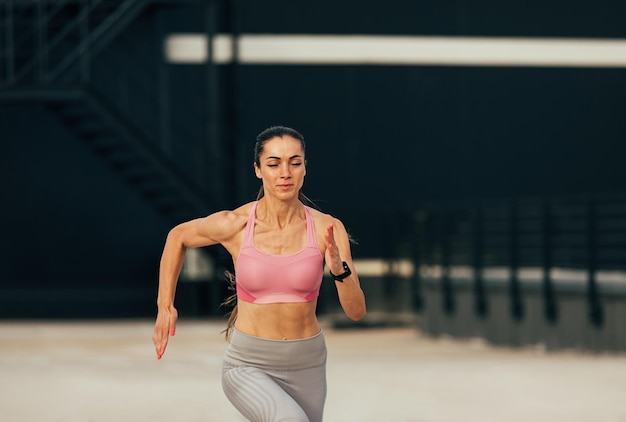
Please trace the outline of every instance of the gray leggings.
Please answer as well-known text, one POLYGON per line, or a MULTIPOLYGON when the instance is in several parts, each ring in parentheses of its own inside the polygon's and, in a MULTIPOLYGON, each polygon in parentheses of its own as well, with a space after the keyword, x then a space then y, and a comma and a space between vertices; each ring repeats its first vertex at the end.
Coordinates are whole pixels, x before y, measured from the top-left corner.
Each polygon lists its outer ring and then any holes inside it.
POLYGON ((294 340, 274 340, 255 337, 234 330, 223 360, 222 386, 227 398, 249 421, 258 422, 300 421, 307 422, 321 422, 326 395, 326 349, 325 340, 322 332, 312 337, 294 340))

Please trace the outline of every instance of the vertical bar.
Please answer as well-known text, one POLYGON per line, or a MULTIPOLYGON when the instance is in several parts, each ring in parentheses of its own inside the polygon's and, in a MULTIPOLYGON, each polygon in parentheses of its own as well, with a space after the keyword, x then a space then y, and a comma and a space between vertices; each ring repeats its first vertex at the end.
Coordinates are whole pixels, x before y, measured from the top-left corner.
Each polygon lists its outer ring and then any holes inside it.
POLYGON ((474 279, 474 309, 476 314, 481 318, 485 318, 488 314, 488 308, 483 277, 483 264, 482 260, 483 254, 483 230, 482 207, 478 205, 472 210, 473 234, 473 257, 474 279))
MULTIPOLYGON (((199 170, 201 185, 209 203, 214 207, 222 208, 222 202, 216 203, 214 197, 219 201, 223 201, 225 192, 223 180, 225 176, 222 170, 223 166, 229 166, 228 160, 233 158, 224 155, 221 148, 220 84, 217 65, 214 60, 214 47, 213 42, 218 30, 218 24, 219 0, 207 0, 204 10, 204 20, 207 43, 207 61, 205 66, 206 78, 206 91, 207 97, 206 108, 207 120, 206 118, 205 137, 201 137, 203 145, 198 146, 203 155, 199 163, 205 163, 204 168, 199 170)), ((208 299, 211 310, 217 310, 220 306, 221 289, 219 283, 214 282, 209 285, 208 299)), ((225 255, 222 248, 215 257, 215 264, 217 268, 233 271, 232 265, 225 255)))
POLYGON ((83 7, 80 17, 80 31, 81 35, 80 48, 80 76, 81 82, 86 85, 90 82, 90 47, 89 30, 90 32, 89 24, 90 4, 91 0, 84 0, 83 7))
POLYGON ((169 65, 166 60, 163 53, 163 48, 165 37, 165 33, 162 22, 164 18, 164 14, 160 13, 157 18, 158 38, 161 42, 157 46, 157 50, 156 54, 160 55, 158 74, 158 85, 157 89, 158 97, 159 121, 160 123, 159 134, 161 150, 168 158, 172 154, 171 135, 171 115, 169 85, 169 65))
POLYGON ((589 318, 591 323, 597 327, 602 326, 604 318, 603 311, 600 301, 598 285, 596 280, 597 262, 597 222, 596 205, 594 199, 589 199, 587 206, 587 244, 588 266, 588 284, 587 293, 589 318))
POLYGON ((424 227, 427 223, 429 217, 427 211, 423 210, 418 210, 414 216, 414 226, 415 231, 412 237, 413 270, 413 279, 411 284, 412 308, 416 311, 422 311, 424 306, 422 294, 422 282, 420 270, 421 266, 424 240, 425 232, 424 227))
POLYGON ((15 61, 14 40, 13 21, 14 7, 13 0, 8 0, 6 4, 6 48, 7 52, 6 63, 6 81, 8 85, 14 82, 15 72, 15 61))
POLYGON ((37 62, 38 66, 37 71, 37 78, 40 83, 44 83, 46 78, 47 66, 47 55, 48 53, 46 49, 46 35, 47 31, 46 29, 45 4, 44 5, 45 0, 39 0, 37 3, 37 32, 36 30, 37 38, 37 62))
MULTIPOLYGON (((201 176, 202 186, 207 195, 211 195, 219 201, 224 201, 224 189, 222 165, 223 160, 231 159, 223 153, 220 139, 221 135, 220 94, 220 80, 218 76, 218 70, 214 60, 214 48, 213 44, 218 28, 218 0, 209 0, 205 7, 205 27, 207 43, 207 60, 205 68, 206 76, 207 101, 206 137, 199 151, 204 151, 204 159, 200 161, 202 168, 198 169, 201 176)), ((216 205, 221 207, 221 203, 216 205)))
POLYGON ((542 229, 543 257, 543 283, 542 283, 544 299, 544 313, 546 320, 550 323, 556 322, 558 318, 558 312, 555 300, 553 284, 551 279, 550 272, 552 265, 552 244, 551 240, 552 232, 552 220, 549 202, 546 199, 543 204, 543 210, 542 221, 543 225, 542 229))
POLYGON ((397 285, 397 272, 394 266, 394 259, 397 257, 396 242, 398 238, 397 224, 398 218, 397 214, 392 211, 382 215, 379 221, 385 222, 380 240, 384 246, 383 247, 384 252, 382 256, 386 265, 386 270, 382 278, 383 285, 382 294, 382 310, 386 312, 397 309, 394 299, 394 295, 397 285))
POLYGON ((239 131, 239 120, 240 76, 241 67, 240 62, 240 43, 241 27, 239 15, 240 5, 239 0, 227 0, 229 4, 230 28, 232 36, 232 61, 230 65, 230 73, 229 93, 226 97, 225 101, 229 101, 226 105, 229 111, 228 139, 229 155, 235 157, 233 164, 229 167, 230 171, 229 175, 235 182, 236 189, 232 191, 230 199, 233 204, 241 203, 246 201, 248 197, 244 189, 244 181, 249 180, 248 165, 250 158, 248 146, 240 146, 239 131))
POLYGON ((41 81, 41 33, 40 29, 39 18, 42 0, 38 0, 32 3, 33 7, 32 29, 33 33, 33 59, 33 76, 34 81, 41 81))
POLYGON ((440 214, 439 231, 441 250, 441 257, 442 277, 441 282, 442 306, 446 314, 450 315, 454 314, 455 308, 453 289, 450 277, 450 259, 449 230, 450 220, 449 210, 445 209, 440 214))
POLYGON ((514 201, 511 200, 509 216, 509 242, 510 279, 509 287, 510 299, 510 309, 513 320, 519 321, 523 318, 524 312, 521 296, 520 285, 518 277, 519 262, 518 243, 518 233, 519 229, 518 224, 518 212, 517 207, 514 201))

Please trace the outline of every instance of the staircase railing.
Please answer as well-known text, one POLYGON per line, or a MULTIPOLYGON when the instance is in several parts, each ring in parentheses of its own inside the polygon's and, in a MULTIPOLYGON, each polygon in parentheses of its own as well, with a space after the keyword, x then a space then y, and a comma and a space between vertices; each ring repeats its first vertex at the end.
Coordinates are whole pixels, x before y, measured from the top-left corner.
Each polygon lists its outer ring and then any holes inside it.
MULTIPOLYGON (((421 270, 420 277, 441 288, 444 301, 449 294, 454 299, 455 292, 446 290, 450 285, 449 275, 455 271, 459 274, 453 286, 487 281, 490 288, 507 288, 510 296, 511 317, 518 321, 524 317, 521 299, 521 284, 527 289, 540 290, 544 301, 544 318, 551 324, 559 320, 558 295, 584 292, 587 300, 589 323, 599 327, 604 323, 604 309, 608 296, 625 294, 624 281, 626 273, 626 194, 614 194, 545 198, 533 198, 505 201, 447 204, 434 204, 424 207, 420 212, 417 265, 421 270), (481 217, 480 226, 474 223, 478 211, 481 217)), ((476 296, 485 295, 485 285, 474 289, 476 296)))
MULTIPOLYGON (((149 3, 179 4, 154 0, 6 0, 0 3, 0 97, 6 100, 37 100, 58 105, 58 98, 45 98, 54 92, 82 90, 85 99, 99 94, 103 99, 95 104, 107 104, 130 124, 139 138, 173 166, 172 170, 184 174, 186 178, 200 182, 202 201, 207 202, 206 169, 215 167, 201 161, 208 159, 201 152, 206 146, 206 130, 204 119, 192 115, 203 108, 190 106, 187 113, 178 113, 173 120, 166 99, 168 88, 161 75, 155 76, 154 71, 165 68, 156 61, 149 67, 131 51, 126 51, 133 43, 118 41, 116 48, 102 51, 105 46, 112 44, 114 40, 149 3), (178 144, 173 148, 169 138, 172 131, 188 146, 186 150, 178 144), (117 85, 123 85, 123 96, 110 95, 117 85), (121 98, 127 98, 140 107, 128 107, 121 98), (42 98, 33 98, 41 92, 42 98), (146 77, 150 73, 153 79, 146 77)), ((119 137, 132 141, 120 132, 119 137)))
POLYGON ((90 79, 90 65, 92 57, 147 6, 149 0, 4 0, 0 5, 0 88, 7 88, 18 85, 48 85, 53 83, 86 82, 90 79))
MULTIPOLYGON (((149 65, 131 49, 133 44, 122 32, 151 4, 176 7, 197 2, 203 6, 203 0, 0 0, 0 101, 42 103, 75 137, 88 147, 171 225, 207 214, 223 206, 207 187, 208 181, 219 188, 225 164, 207 165, 207 160, 224 159, 221 154, 208 154, 207 123, 203 113, 208 103, 194 91, 187 97, 177 92, 177 99, 188 106, 185 113, 172 114, 168 97, 167 66, 153 54, 149 65), (118 98, 111 92, 117 86, 124 94, 118 98), (170 133, 175 133, 180 142, 169 142, 170 133), (219 177, 208 177, 208 168, 219 177), (125 105, 123 98, 130 100, 125 105)), ((226 251, 219 249, 197 250, 218 275, 233 263, 226 251)), ((223 295, 217 282, 210 286, 211 305, 216 305, 223 295)), ((183 295, 187 294, 187 301, 207 302, 190 297, 190 291, 201 296, 201 291, 181 286, 183 295)), ((181 277, 194 275, 184 269, 181 277)), ((196 273, 194 279, 211 276, 196 273)), ((218 307, 214 306, 208 311, 213 314, 218 307)), ((212 133, 211 140, 217 143, 217 137, 212 133)))

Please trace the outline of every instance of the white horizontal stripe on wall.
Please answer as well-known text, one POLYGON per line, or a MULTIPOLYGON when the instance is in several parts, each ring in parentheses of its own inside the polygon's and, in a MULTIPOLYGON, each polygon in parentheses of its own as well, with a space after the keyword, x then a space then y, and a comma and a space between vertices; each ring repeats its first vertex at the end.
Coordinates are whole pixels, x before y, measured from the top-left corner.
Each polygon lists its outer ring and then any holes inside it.
MULTIPOLYGON (((411 260, 407 259, 397 259, 387 260, 375 258, 371 259, 354 259, 354 266, 360 277, 379 277, 392 276, 402 278, 409 278, 413 276, 415 268, 411 260)), ((550 269, 550 279, 555 282, 565 282, 579 284, 584 284, 588 282, 588 274, 586 270, 555 267, 550 269)), ((596 281, 601 284, 626 286, 626 271, 615 271, 600 270, 595 273, 596 281)), ((484 267, 480 276, 485 280, 498 281, 508 281, 511 276, 511 269, 507 267, 484 267)), ((538 267, 523 267, 517 269, 517 277, 522 282, 543 280, 543 269, 538 267)), ((474 268, 467 266, 449 266, 447 275, 452 279, 473 279, 475 275, 474 268)), ((438 279, 444 276, 444 268, 439 265, 421 265, 420 270, 420 276, 424 278, 438 279)))
MULTIPOLYGON (((239 64, 302 64, 351 65, 421 65, 476 66, 551 67, 585 67, 626 68, 626 40, 616 39, 515 38, 477 37, 380 36, 348 35, 261 35, 245 34, 240 36, 238 46, 239 64)), ((171 34, 165 40, 165 56, 169 62, 182 64, 205 63, 208 57, 208 44, 205 34, 171 34)), ((212 44, 214 61, 219 64, 231 63, 232 59, 232 36, 222 34, 215 37, 212 44)))

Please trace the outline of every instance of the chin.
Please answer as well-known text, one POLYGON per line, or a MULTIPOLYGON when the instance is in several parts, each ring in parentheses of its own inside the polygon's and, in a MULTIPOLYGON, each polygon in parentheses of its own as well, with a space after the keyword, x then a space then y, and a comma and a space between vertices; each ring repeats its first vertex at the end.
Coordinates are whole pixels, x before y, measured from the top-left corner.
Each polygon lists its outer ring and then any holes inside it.
POLYGON ((298 192, 292 191, 288 192, 280 192, 276 193, 275 197, 281 200, 288 200, 297 199, 298 197, 298 192))

